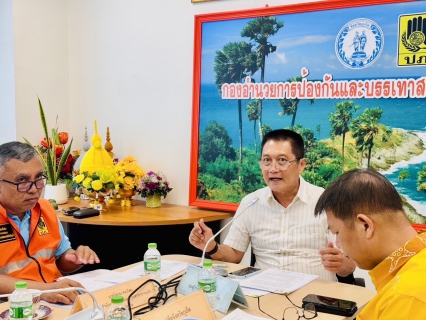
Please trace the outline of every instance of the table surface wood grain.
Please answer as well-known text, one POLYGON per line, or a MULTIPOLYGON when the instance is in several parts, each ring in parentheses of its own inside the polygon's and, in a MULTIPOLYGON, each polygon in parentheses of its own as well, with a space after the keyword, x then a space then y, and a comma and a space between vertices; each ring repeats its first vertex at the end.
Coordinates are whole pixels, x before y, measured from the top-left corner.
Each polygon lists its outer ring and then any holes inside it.
MULTIPOLYGON (((215 221, 233 217, 233 214, 224 212, 202 209, 195 207, 163 203, 161 207, 157 208, 146 208, 145 201, 135 200, 135 206, 122 207, 119 200, 114 203, 108 203, 104 206, 107 210, 98 216, 81 219, 77 219, 72 216, 67 216, 63 214, 61 210, 58 210, 58 216, 61 222, 80 224, 116 226, 158 226, 182 224, 187 224, 195 222, 203 218, 205 222, 215 221)), ((73 199, 69 199, 67 203, 59 206, 60 209, 73 206, 82 207, 89 207, 89 200, 77 201, 73 199)))

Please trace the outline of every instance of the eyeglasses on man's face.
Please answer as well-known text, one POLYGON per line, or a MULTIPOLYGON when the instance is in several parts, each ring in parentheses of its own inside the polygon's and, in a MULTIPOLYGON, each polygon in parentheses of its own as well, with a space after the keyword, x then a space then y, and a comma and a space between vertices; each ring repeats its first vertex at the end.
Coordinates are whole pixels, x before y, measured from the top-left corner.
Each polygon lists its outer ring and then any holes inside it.
POLYGON ((18 192, 26 192, 30 191, 33 185, 37 188, 35 189, 40 189, 44 187, 46 185, 47 179, 45 176, 42 176, 42 177, 33 181, 29 181, 21 182, 17 183, 9 181, 4 179, 0 179, 0 182, 5 182, 16 186, 18 192))
POLYGON ((296 307, 289 307, 283 310, 283 320, 291 320, 308 319, 312 319, 316 317, 317 317, 317 313, 315 307, 313 303, 308 303, 302 307, 304 309, 300 309, 296 307), (302 310, 302 315, 300 315, 299 310, 302 310))
POLYGON ((284 171, 288 169, 291 164, 300 160, 299 158, 290 161, 282 157, 279 158, 275 161, 267 157, 263 157, 259 162, 261 169, 266 170, 270 170, 274 165, 277 170, 284 171))

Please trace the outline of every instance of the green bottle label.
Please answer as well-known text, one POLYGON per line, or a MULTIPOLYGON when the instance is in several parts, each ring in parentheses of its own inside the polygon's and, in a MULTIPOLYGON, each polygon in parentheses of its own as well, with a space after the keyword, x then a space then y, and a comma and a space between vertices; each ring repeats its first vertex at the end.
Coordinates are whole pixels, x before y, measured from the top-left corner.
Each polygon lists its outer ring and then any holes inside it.
POLYGON ((28 305, 30 306, 20 307, 10 307, 9 316, 10 319, 24 319, 28 318, 32 316, 32 305, 28 305))
POLYGON ((152 271, 156 271, 160 270, 161 266, 161 261, 145 261, 144 263, 144 267, 145 271, 151 272, 152 271))
POLYGON ((213 281, 208 281, 200 282, 199 280, 198 284, 199 288, 205 293, 215 293, 216 291, 216 281, 212 280, 213 281))

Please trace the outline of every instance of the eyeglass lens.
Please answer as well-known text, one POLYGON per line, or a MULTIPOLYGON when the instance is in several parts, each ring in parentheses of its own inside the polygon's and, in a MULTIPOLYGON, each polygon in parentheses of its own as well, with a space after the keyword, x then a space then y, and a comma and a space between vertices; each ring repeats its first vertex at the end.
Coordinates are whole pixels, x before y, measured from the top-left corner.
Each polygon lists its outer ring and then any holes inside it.
POLYGON ((308 303, 304 306, 303 313, 305 318, 308 319, 312 319, 316 317, 317 315, 315 307, 313 303, 308 303))
POLYGON ((299 320, 300 318, 300 316, 298 312, 298 309, 294 307, 290 307, 286 309, 285 310, 283 316, 283 320, 299 320))
POLYGON ((19 192, 27 192, 32 188, 33 184, 34 184, 37 189, 39 189, 43 188, 46 184, 46 178, 45 177, 32 181, 24 182, 17 184, 17 188, 19 192))
POLYGON ((270 167, 274 167, 280 170, 287 170, 290 165, 297 160, 289 161, 280 161, 274 162, 271 160, 261 160, 260 162, 260 166, 264 169, 266 170, 272 168, 270 167))
POLYGON ((299 309, 295 307, 290 307, 284 310, 283 319, 284 320, 291 320, 308 319, 312 319, 316 317, 317 315, 316 310, 314 304, 310 303, 307 303, 303 308, 302 315, 299 314, 299 309))

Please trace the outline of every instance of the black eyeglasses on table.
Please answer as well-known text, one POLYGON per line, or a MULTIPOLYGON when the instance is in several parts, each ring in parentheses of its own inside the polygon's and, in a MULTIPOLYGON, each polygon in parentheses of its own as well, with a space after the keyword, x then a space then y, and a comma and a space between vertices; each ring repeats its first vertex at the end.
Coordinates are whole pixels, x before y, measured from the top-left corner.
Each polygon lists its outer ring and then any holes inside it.
POLYGON ((315 307, 313 303, 309 303, 305 305, 304 304, 303 308, 295 307, 289 307, 283 310, 283 320, 298 320, 303 318, 306 319, 312 319, 316 317, 317 317, 317 313, 315 307), (302 315, 299 314, 299 310, 302 310, 302 315))
MULTIPOLYGON (((313 303, 308 303, 302 307, 300 307, 294 304, 288 296, 288 294, 279 293, 273 292, 269 292, 272 294, 285 295, 286 299, 294 306, 285 308, 283 312, 283 316, 282 320, 291 320, 308 319, 306 320, 312 319, 318 316, 315 306, 313 303), (299 314, 299 310, 302 310, 302 315, 299 314)), ((262 296, 257 296, 259 312, 260 311, 268 316, 273 319, 278 320, 267 313, 263 310, 262 309, 260 305, 260 297, 262 296)))
POLYGON ((43 188, 46 184, 47 178, 44 176, 40 178, 33 181, 28 181, 17 183, 9 181, 4 179, 0 179, 1 182, 5 182, 16 186, 18 192, 27 192, 31 189, 33 185, 38 189, 39 189, 43 188))

